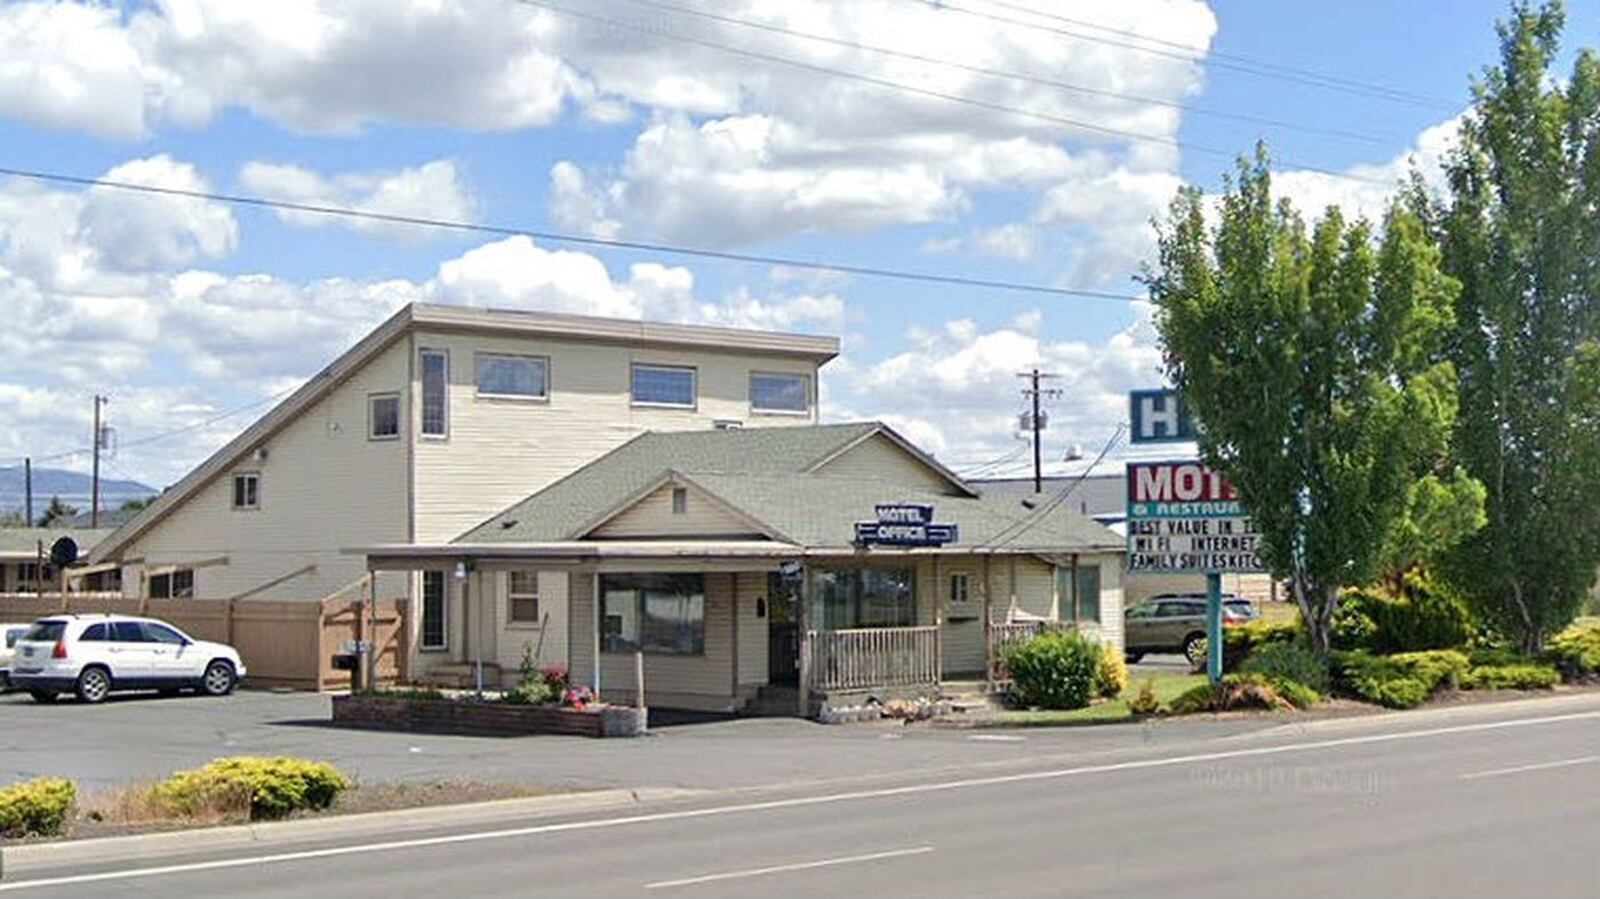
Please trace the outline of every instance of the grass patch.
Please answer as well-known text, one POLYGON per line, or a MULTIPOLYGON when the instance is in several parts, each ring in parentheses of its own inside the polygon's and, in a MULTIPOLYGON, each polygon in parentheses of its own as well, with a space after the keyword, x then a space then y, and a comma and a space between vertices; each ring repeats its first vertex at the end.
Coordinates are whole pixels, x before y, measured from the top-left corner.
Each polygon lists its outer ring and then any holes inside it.
POLYGON ((1161 709, 1165 711, 1171 701, 1193 687, 1207 683, 1205 675, 1161 672, 1149 675, 1133 673, 1117 698, 1098 701, 1084 708, 1068 710, 1005 710, 982 722, 982 726, 998 727, 1058 726, 1129 721, 1135 718, 1130 705, 1148 680, 1161 709))
POLYGON ((1261 613, 1260 621, 1273 625, 1297 625, 1300 620, 1299 607, 1292 601, 1258 601, 1256 604, 1261 613))

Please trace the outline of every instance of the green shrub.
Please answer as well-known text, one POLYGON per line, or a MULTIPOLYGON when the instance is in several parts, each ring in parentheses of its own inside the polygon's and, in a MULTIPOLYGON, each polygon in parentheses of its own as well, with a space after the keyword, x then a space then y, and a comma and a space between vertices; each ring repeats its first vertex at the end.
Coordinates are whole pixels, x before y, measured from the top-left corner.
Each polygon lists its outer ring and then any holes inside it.
POLYGON ((1229 672, 1239 671, 1243 663, 1252 655, 1267 646, 1294 643, 1301 639, 1302 629, 1298 623, 1287 623, 1269 622, 1260 619, 1242 624, 1224 626, 1224 671, 1229 672))
POLYGON ((1274 643, 1262 646, 1245 659, 1239 668, 1241 672, 1261 675, 1275 682, 1282 680, 1291 681, 1309 688, 1319 695, 1328 692, 1330 685, 1330 677, 1327 663, 1307 648, 1297 643, 1274 643))
POLYGON ((65 779, 44 777, 13 784, 0 790, 0 838, 19 838, 31 835, 44 836, 56 836, 62 832, 76 798, 76 789, 72 782, 65 779))
POLYGON ((1550 689, 1560 682, 1561 676, 1553 666, 1528 663, 1502 665, 1487 665, 1470 668, 1460 682, 1463 689, 1488 690, 1506 689, 1521 690, 1550 689))
POLYGON ((1481 646, 1471 650, 1468 654, 1469 667, 1474 668, 1488 666, 1498 666, 1526 664, 1531 660, 1513 648, 1500 646, 1481 646))
POLYGON ((1372 591, 1355 591, 1341 596, 1330 635, 1334 646, 1341 649, 1362 649, 1381 654, 1457 648, 1465 645, 1474 632, 1473 620, 1465 604, 1458 595, 1435 580, 1410 573, 1406 578, 1403 595, 1395 597, 1372 591))
POLYGON ((189 816, 201 810, 225 805, 229 798, 237 798, 241 804, 247 802, 252 820, 280 818, 296 811, 326 809, 351 783, 337 769, 326 763, 286 757, 231 757, 216 760, 198 769, 179 772, 152 787, 150 797, 176 816, 189 816))
POLYGON ((1292 703, 1281 695, 1275 686, 1263 676, 1251 674, 1229 674, 1218 684, 1201 684, 1186 691, 1168 703, 1172 714, 1188 714, 1205 711, 1225 711, 1249 709, 1278 710, 1289 708, 1292 703))
POLYGON ((1129 677, 1127 666, 1122 653, 1109 646, 1102 645, 1099 653, 1095 678, 1095 694, 1100 697, 1109 699, 1118 697, 1127 686, 1129 677))
POLYGON ((1156 714, 1159 710, 1159 703, 1154 690, 1154 682, 1152 678, 1147 678, 1141 686, 1136 696, 1127 703, 1131 713, 1136 716, 1148 716, 1156 714))
POLYGON ((1600 619, 1576 622, 1549 640, 1545 656, 1558 670, 1564 678, 1570 681, 1578 681, 1600 676, 1600 619))
POLYGON ((1276 693, 1290 704, 1299 709, 1306 709, 1322 701, 1324 694, 1313 688, 1298 681, 1284 677, 1269 677, 1268 679, 1276 693))
POLYGON ((502 701, 510 704, 531 705, 541 705, 554 704, 561 698, 561 694, 544 679, 536 676, 502 692, 502 701))
POLYGON ((1422 703, 1437 690, 1454 688, 1466 674, 1468 667, 1467 655, 1453 650, 1440 650, 1403 653, 1387 656, 1375 655, 1363 650, 1334 653, 1334 663, 1339 675, 1339 684, 1346 691, 1359 698, 1392 708, 1411 708, 1422 703))
POLYGON ((1095 687, 1101 652, 1100 644, 1075 632, 1054 632, 1037 635, 1012 647, 1006 652, 1004 661, 1012 676, 1012 696, 1017 705, 1050 709, 1073 709, 1087 706, 1095 687))
POLYGON ((363 695, 379 698, 386 698, 425 701, 442 701, 448 698, 442 691, 432 688, 396 688, 392 687, 365 691, 363 695))

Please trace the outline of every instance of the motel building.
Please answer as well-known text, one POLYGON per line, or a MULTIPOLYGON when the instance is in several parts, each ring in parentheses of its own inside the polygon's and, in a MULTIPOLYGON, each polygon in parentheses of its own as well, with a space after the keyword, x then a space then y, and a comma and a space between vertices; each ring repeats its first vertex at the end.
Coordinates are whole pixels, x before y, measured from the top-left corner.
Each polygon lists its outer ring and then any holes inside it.
MULTIPOLYGON (((88 567, 120 583, 122 601, 142 609, 151 601, 251 613, 250 603, 319 603, 332 616, 361 601, 404 608, 403 639, 378 648, 411 682, 494 687, 514 681, 525 651, 541 666, 562 666, 610 699, 631 698, 636 651, 643 654, 646 701, 655 706, 724 711, 796 711, 802 677, 824 697, 929 687, 945 677, 986 675, 1004 642, 1049 627, 1082 627, 1121 647, 1123 539, 1054 495, 1022 496, 967 483, 891 429, 878 423, 824 424, 816 389, 822 368, 840 352, 834 337, 417 303, 403 307, 92 548, 88 567)), ((328 672, 339 647, 315 643, 299 653, 328 672)), ((288 655, 288 646, 262 646, 256 656, 288 655)))
POLYGON ((643 434, 449 541, 360 547, 372 571, 416 573, 423 585, 417 664, 418 679, 469 684, 482 675, 491 687, 512 681, 525 652, 544 665, 567 665, 573 682, 589 686, 611 701, 633 701, 640 653, 646 705, 711 711, 786 713, 817 710, 817 704, 854 705, 868 696, 914 695, 953 677, 984 679, 1005 644, 1048 628, 1075 627, 1121 647, 1123 541, 1064 502, 984 495, 882 423, 643 434))

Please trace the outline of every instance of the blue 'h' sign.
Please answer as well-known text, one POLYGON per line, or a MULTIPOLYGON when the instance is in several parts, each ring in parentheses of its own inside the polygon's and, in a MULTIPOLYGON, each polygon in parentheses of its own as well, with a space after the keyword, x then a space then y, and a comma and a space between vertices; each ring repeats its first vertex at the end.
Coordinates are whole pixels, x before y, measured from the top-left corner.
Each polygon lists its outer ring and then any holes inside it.
POLYGON ((1130 390, 1129 420, 1131 427, 1130 442, 1134 444, 1188 442, 1196 439, 1195 428, 1185 403, 1177 391, 1166 389, 1130 390))

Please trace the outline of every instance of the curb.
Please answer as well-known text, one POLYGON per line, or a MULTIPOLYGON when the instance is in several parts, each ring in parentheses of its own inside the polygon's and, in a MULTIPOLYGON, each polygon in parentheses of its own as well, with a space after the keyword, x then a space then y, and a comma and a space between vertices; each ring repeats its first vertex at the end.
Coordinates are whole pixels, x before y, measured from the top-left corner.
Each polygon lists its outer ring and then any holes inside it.
POLYGON ((603 810, 703 796, 706 790, 664 788, 602 790, 451 805, 418 807, 378 812, 326 816, 312 819, 167 831, 158 833, 17 845, 0 848, 0 881, 7 876, 59 868, 222 850, 287 844, 331 837, 356 838, 377 834, 391 834, 603 810))

